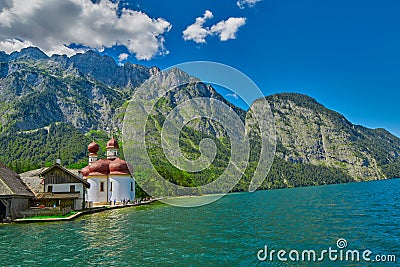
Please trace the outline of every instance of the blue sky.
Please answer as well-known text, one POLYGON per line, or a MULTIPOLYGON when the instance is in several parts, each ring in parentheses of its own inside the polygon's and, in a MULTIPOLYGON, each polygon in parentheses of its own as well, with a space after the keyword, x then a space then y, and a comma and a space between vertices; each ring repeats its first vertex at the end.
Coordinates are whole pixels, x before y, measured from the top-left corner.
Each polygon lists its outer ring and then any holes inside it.
MULTIPOLYGON (((0 7, 4 7, 0 13, 3 23, 0 27, 0 49, 10 52, 28 44, 38 46, 47 53, 62 51, 73 54, 73 43, 95 48, 116 58, 126 53, 124 62, 129 61, 135 63, 163 68, 184 62, 200 60, 220 62, 238 69, 250 77, 266 95, 282 92, 296 92, 309 95, 326 106, 345 115, 351 122, 373 128, 383 127, 400 137, 399 101, 400 95, 400 1, 392 0, 262 0, 252 5, 237 6, 237 0, 211 0, 193 1, 163 0, 119 0, 117 7, 121 15, 121 7, 141 13, 127 13, 126 17, 142 19, 129 26, 129 19, 121 24, 114 23, 102 28, 97 33, 94 26, 86 31, 74 32, 69 36, 59 34, 65 25, 77 28, 67 18, 75 16, 74 10, 87 8, 93 11, 80 25, 85 31, 85 25, 99 25, 101 17, 92 4, 83 4, 84 0, 65 0, 63 10, 70 10, 69 17, 61 18, 58 13, 53 16, 56 21, 63 21, 61 28, 52 25, 44 35, 49 34, 50 38, 36 39, 35 35, 25 32, 21 20, 13 22, 12 16, 5 12, 28 15, 17 8, 17 0, 9 1, 0 0, 0 7), (196 42, 192 39, 183 40, 183 31, 204 15, 207 9, 213 14, 203 19, 203 27, 207 32, 203 42, 196 42), (235 18, 230 26, 234 31, 223 40, 223 29, 228 29, 227 20, 235 18), (149 51, 140 51, 140 45, 154 49, 149 51), (115 34, 124 26, 121 36, 115 34), (4 21, 9 22, 5 29, 4 21), (117 32, 112 26, 119 27, 117 32)), ((41 10, 40 3, 46 3, 46 8, 55 12, 60 1, 31 0, 37 4, 33 9, 41 10)), ((35 32, 35 22, 40 26, 39 17, 29 13, 31 32, 35 32)), ((113 8, 102 0, 104 10, 113 8)), ((46 25, 52 22, 50 14, 46 25)), ((104 21, 111 17, 104 15, 104 21)), ((75 22, 82 18, 77 15, 75 22)))

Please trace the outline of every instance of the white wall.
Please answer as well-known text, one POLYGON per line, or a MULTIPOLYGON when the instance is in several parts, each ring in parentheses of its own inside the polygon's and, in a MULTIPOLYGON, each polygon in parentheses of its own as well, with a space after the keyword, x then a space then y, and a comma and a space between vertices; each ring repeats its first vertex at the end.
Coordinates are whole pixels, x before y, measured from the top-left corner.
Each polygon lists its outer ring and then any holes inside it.
POLYGON ((48 186, 52 186, 53 187, 52 191, 53 193, 62 192, 70 192, 70 186, 73 185, 75 186, 75 192, 79 192, 79 198, 74 200, 74 207, 71 207, 75 210, 81 210, 83 205, 85 191, 84 187, 82 183, 65 183, 63 184, 50 184, 46 185, 45 190, 45 192, 49 192, 48 190, 48 186))
POLYGON ((86 191, 88 192, 87 201, 92 201, 95 203, 103 203, 111 201, 114 204, 114 200, 119 203, 124 200, 128 200, 133 201, 135 198, 135 182, 133 178, 129 175, 111 175, 108 179, 105 177, 90 177, 86 180, 90 183, 90 188, 86 191), (104 182, 104 192, 100 192, 100 182, 104 182), (132 184, 132 190, 131 190, 131 182, 132 184), (110 187, 112 182, 112 188, 110 187))
MULTIPOLYGON (((112 181, 112 191, 109 192, 109 198, 113 203, 115 198, 116 202, 120 202, 124 200, 129 200, 133 201, 135 198, 135 182, 133 178, 131 176, 127 175, 111 175, 109 181, 110 184, 112 181), (133 183, 132 187, 133 191, 131 191, 131 183, 133 183)), ((108 187, 111 189, 111 186, 108 187)))
POLYGON ((70 192, 70 186, 73 185, 75 186, 75 190, 76 192, 80 192, 79 198, 83 198, 84 194, 84 187, 82 183, 67 183, 63 184, 48 184, 45 189, 45 192, 49 192, 48 189, 48 185, 53 186, 53 188, 52 192, 70 192))
POLYGON ((87 201, 93 201, 94 203, 103 202, 108 202, 108 188, 107 177, 105 176, 103 177, 89 177, 86 181, 90 184, 90 188, 86 191, 88 192, 87 201), (100 183, 104 181, 104 190, 102 193, 100 190, 100 183))

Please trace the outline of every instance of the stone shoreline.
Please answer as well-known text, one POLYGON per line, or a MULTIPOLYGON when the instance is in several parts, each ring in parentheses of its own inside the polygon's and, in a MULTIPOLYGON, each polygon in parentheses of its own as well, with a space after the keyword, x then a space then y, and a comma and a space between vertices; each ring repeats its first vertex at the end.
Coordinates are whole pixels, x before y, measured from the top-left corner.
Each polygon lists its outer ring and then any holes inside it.
POLYGON ((146 205, 153 203, 159 200, 155 199, 152 199, 152 200, 140 202, 141 203, 130 204, 111 206, 94 207, 83 211, 80 211, 68 217, 62 218, 36 218, 38 219, 32 218, 24 218, 16 219, 12 222, 19 223, 30 223, 47 222, 68 221, 70 221, 80 217, 84 215, 102 212, 117 209, 146 205))

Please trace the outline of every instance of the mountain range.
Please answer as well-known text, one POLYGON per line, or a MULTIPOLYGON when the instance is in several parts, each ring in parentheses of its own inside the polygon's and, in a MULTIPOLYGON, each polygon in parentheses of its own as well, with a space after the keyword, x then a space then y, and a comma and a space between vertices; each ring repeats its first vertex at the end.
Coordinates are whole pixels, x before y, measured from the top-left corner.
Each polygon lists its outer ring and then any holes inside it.
MULTIPOLYGON (((5 150, 0 159, 15 170, 21 172, 51 164, 58 158, 62 159, 64 165, 79 168, 87 164, 86 145, 95 139, 99 144, 103 155, 106 142, 110 135, 120 136, 123 118, 131 96, 140 85, 160 70, 156 67, 148 67, 128 63, 119 65, 110 57, 90 51, 70 57, 59 55, 49 57, 37 48, 31 47, 9 54, 0 51, 0 144, 5 150)), ((382 179, 400 177, 400 139, 383 129, 371 129, 353 124, 340 114, 325 107, 309 96, 291 93, 266 96, 275 120, 277 136, 276 154, 271 170, 261 188, 279 188, 382 179)), ((148 151, 158 170, 174 182, 184 185, 199 185, 214 179, 226 166, 230 153, 229 141, 223 128, 214 121, 204 120, 193 121, 182 130, 180 145, 184 154, 190 158, 199 157, 199 141, 206 137, 215 140, 218 150, 214 165, 207 170, 197 173, 185 173, 173 167, 164 156, 159 145, 159 129, 169 111, 183 101, 195 97, 215 98, 231 106, 238 115, 252 129, 257 127, 250 113, 231 104, 210 85, 197 81, 167 94, 158 104, 149 121, 148 151)), ((256 133, 251 139, 252 154, 245 175, 234 190, 246 190, 257 163, 260 143, 256 133)), ((172 69, 165 73, 168 79, 177 79, 187 74, 178 69, 172 69)))

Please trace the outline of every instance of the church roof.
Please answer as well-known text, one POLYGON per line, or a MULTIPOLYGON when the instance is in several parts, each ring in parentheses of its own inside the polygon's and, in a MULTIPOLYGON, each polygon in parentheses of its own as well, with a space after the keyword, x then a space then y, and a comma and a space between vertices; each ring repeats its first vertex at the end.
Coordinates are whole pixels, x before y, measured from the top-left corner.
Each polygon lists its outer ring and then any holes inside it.
POLYGON ((116 139, 115 140, 113 136, 107 143, 106 148, 108 149, 112 148, 115 149, 119 149, 119 145, 116 139))
POLYGON ((109 163, 109 170, 111 175, 130 174, 130 173, 127 162, 119 158, 117 158, 109 163))
MULTIPOLYGON (((81 172, 84 178, 91 176, 96 176, 119 175, 131 175, 128 164, 127 162, 117 157, 110 157, 107 159, 100 159, 91 163, 91 164, 83 168, 81 172)), ((113 137, 107 142, 106 149, 119 149, 119 145, 116 139, 113 137)), ((88 147, 89 152, 93 154, 93 146, 97 149, 98 145, 93 141, 88 147)))
POLYGON ((16 196, 33 197, 34 195, 33 193, 28 187, 21 179, 19 175, 10 169, 5 165, 2 163, 0 163, 0 197, 5 196, 16 196))
POLYGON ((116 159, 100 159, 94 162, 81 170, 82 173, 84 177, 92 176, 96 176, 119 175, 131 175, 127 162, 119 158, 114 158, 116 159))
POLYGON ((99 150, 99 145, 95 142, 94 141, 88 145, 88 151, 93 154, 97 154, 99 150))

